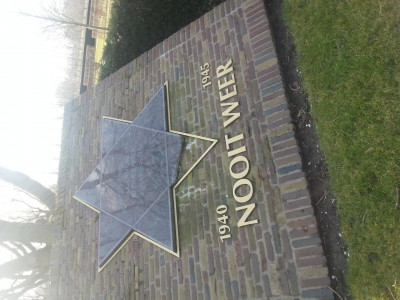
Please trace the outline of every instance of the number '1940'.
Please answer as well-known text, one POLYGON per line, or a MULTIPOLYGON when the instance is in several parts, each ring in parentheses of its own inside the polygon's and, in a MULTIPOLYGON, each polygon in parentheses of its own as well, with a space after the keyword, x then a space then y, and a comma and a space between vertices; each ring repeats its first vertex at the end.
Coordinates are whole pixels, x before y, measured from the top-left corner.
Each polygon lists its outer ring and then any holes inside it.
POLYGON ((226 214, 227 210, 227 206, 225 205, 221 205, 216 208, 216 211, 219 216, 217 219, 222 225, 219 225, 219 232, 221 241, 224 242, 225 239, 231 238, 231 232, 230 234, 231 229, 227 223, 228 217, 226 214))

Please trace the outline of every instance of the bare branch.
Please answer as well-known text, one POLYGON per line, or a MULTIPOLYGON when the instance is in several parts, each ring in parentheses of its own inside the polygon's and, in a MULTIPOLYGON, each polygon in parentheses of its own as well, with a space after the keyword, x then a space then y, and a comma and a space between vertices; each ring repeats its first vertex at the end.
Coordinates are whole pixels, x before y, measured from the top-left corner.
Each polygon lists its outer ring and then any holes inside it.
POLYGON ((0 242, 0 247, 2 247, 8 250, 12 253, 18 257, 20 257, 23 255, 19 253, 17 249, 13 248, 5 243, 6 242, 2 242, 1 244, 0 242))
POLYGON ((44 274, 40 272, 37 272, 37 273, 24 280, 17 285, 5 290, 0 293, 7 297, 7 299, 19 299, 22 295, 28 291, 45 283, 44 274))
POLYGON ((19 12, 21 15, 34 18, 43 20, 57 24, 60 24, 61 26, 66 25, 70 25, 78 27, 81 27, 94 30, 107 31, 108 31, 108 29, 104 27, 97 26, 86 24, 79 22, 76 21, 70 18, 63 18, 60 16, 55 16, 49 15, 51 16, 41 15, 34 15, 29 13, 23 12, 19 12))
POLYGON ((28 252, 25 248, 23 244, 20 242, 13 241, 9 241, 9 242, 13 247, 14 245, 14 248, 22 252, 22 255, 24 255, 28 254, 28 252))
POLYGON ((54 208, 55 196, 54 192, 44 186, 23 173, 10 170, 0 166, 0 179, 10 183, 19 188, 24 190, 28 193, 31 194, 38 199, 41 203, 45 205, 51 210, 54 208))
POLYGON ((43 274, 43 270, 48 270, 49 266, 49 259, 50 251, 51 247, 47 245, 46 247, 42 248, 30 253, 23 256, 4 263, 0 265, 0 278, 5 278, 9 275, 13 275, 33 270, 34 271, 38 271, 43 274))

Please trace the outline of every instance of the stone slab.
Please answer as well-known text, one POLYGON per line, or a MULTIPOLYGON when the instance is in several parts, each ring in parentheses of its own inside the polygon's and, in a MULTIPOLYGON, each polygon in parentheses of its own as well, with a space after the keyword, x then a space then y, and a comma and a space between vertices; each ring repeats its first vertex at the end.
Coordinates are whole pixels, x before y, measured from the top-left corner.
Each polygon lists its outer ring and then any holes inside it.
MULTIPOLYGON (((66 106, 65 111, 57 207, 54 219, 55 228, 51 264, 51 282, 49 293, 50 299, 302 299, 333 299, 333 293, 326 287, 329 283, 328 271, 312 210, 307 209, 311 204, 307 183, 301 171, 301 161, 286 100, 263 0, 228 0, 145 53, 66 106), (131 239, 102 272, 97 274, 97 243, 94 238, 97 233, 97 214, 71 198, 74 192, 96 166, 101 156, 101 118, 105 115, 120 119, 133 120, 156 93, 160 85, 169 82, 171 109, 171 129, 192 134, 218 139, 219 143, 208 153, 177 190, 178 225, 181 256, 177 258, 142 239, 131 239), (235 155, 228 157, 225 136, 234 137, 242 133, 244 138, 232 145, 234 150, 246 145, 246 151, 242 154, 249 162, 249 171, 245 177, 252 184, 254 193, 248 203, 256 205, 248 220, 259 220, 255 224, 239 227, 238 223, 243 212, 234 197, 233 188, 237 180, 230 175, 230 165, 235 155), (239 117, 226 127, 226 107, 221 100, 218 67, 227 65, 231 58, 237 94, 224 103, 239 103, 230 113, 240 113, 239 117), (230 228, 231 239, 221 240, 219 215, 216 208, 227 207, 227 224, 230 228), (208 69, 208 75, 202 75, 203 69, 208 69), (204 83, 211 83, 203 88, 204 83)), ((193 140, 184 144, 180 162, 182 169, 187 169, 200 158, 208 146, 193 140)), ((236 193, 247 193, 239 187, 236 193)), ((243 170, 238 163, 236 172, 243 170)))

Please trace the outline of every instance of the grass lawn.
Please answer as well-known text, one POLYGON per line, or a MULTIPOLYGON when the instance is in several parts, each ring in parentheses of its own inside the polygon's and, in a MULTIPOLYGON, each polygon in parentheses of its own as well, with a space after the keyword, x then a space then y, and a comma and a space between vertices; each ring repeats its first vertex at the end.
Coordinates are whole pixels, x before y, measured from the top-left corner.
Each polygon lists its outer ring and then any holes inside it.
POLYGON ((313 117, 316 124, 319 138, 328 163, 331 180, 331 187, 336 197, 342 222, 343 233, 349 249, 349 272, 347 281, 355 299, 400 299, 400 209, 395 209, 396 186, 400 186, 400 4, 398 0, 343 0, 339 1, 305 0, 285 0, 285 16, 297 45, 298 62, 305 89, 308 93, 313 117))

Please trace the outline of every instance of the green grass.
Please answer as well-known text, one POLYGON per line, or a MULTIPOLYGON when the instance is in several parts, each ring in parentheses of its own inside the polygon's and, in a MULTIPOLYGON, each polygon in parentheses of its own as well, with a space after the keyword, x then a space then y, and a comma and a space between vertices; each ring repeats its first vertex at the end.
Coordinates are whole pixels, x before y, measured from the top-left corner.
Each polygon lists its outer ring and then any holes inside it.
POLYGON ((285 16, 297 45, 298 61, 304 86, 308 94, 313 117, 316 123, 318 135, 329 166, 332 189, 338 201, 344 236, 349 249, 349 272, 347 281, 355 299, 394 299, 391 293, 400 300, 400 210, 395 210, 395 188, 400 185, 400 6, 399 0, 338 0, 332 1, 312 0, 285 0, 285 16))
POLYGON ((113 3, 109 28, 103 55, 103 65, 100 71, 100 80, 106 77, 156 45, 180 29, 196 19, 215 6, 223 2, 225 0, 211 0, 207 1, 191 0, 118 0, 113 3))

